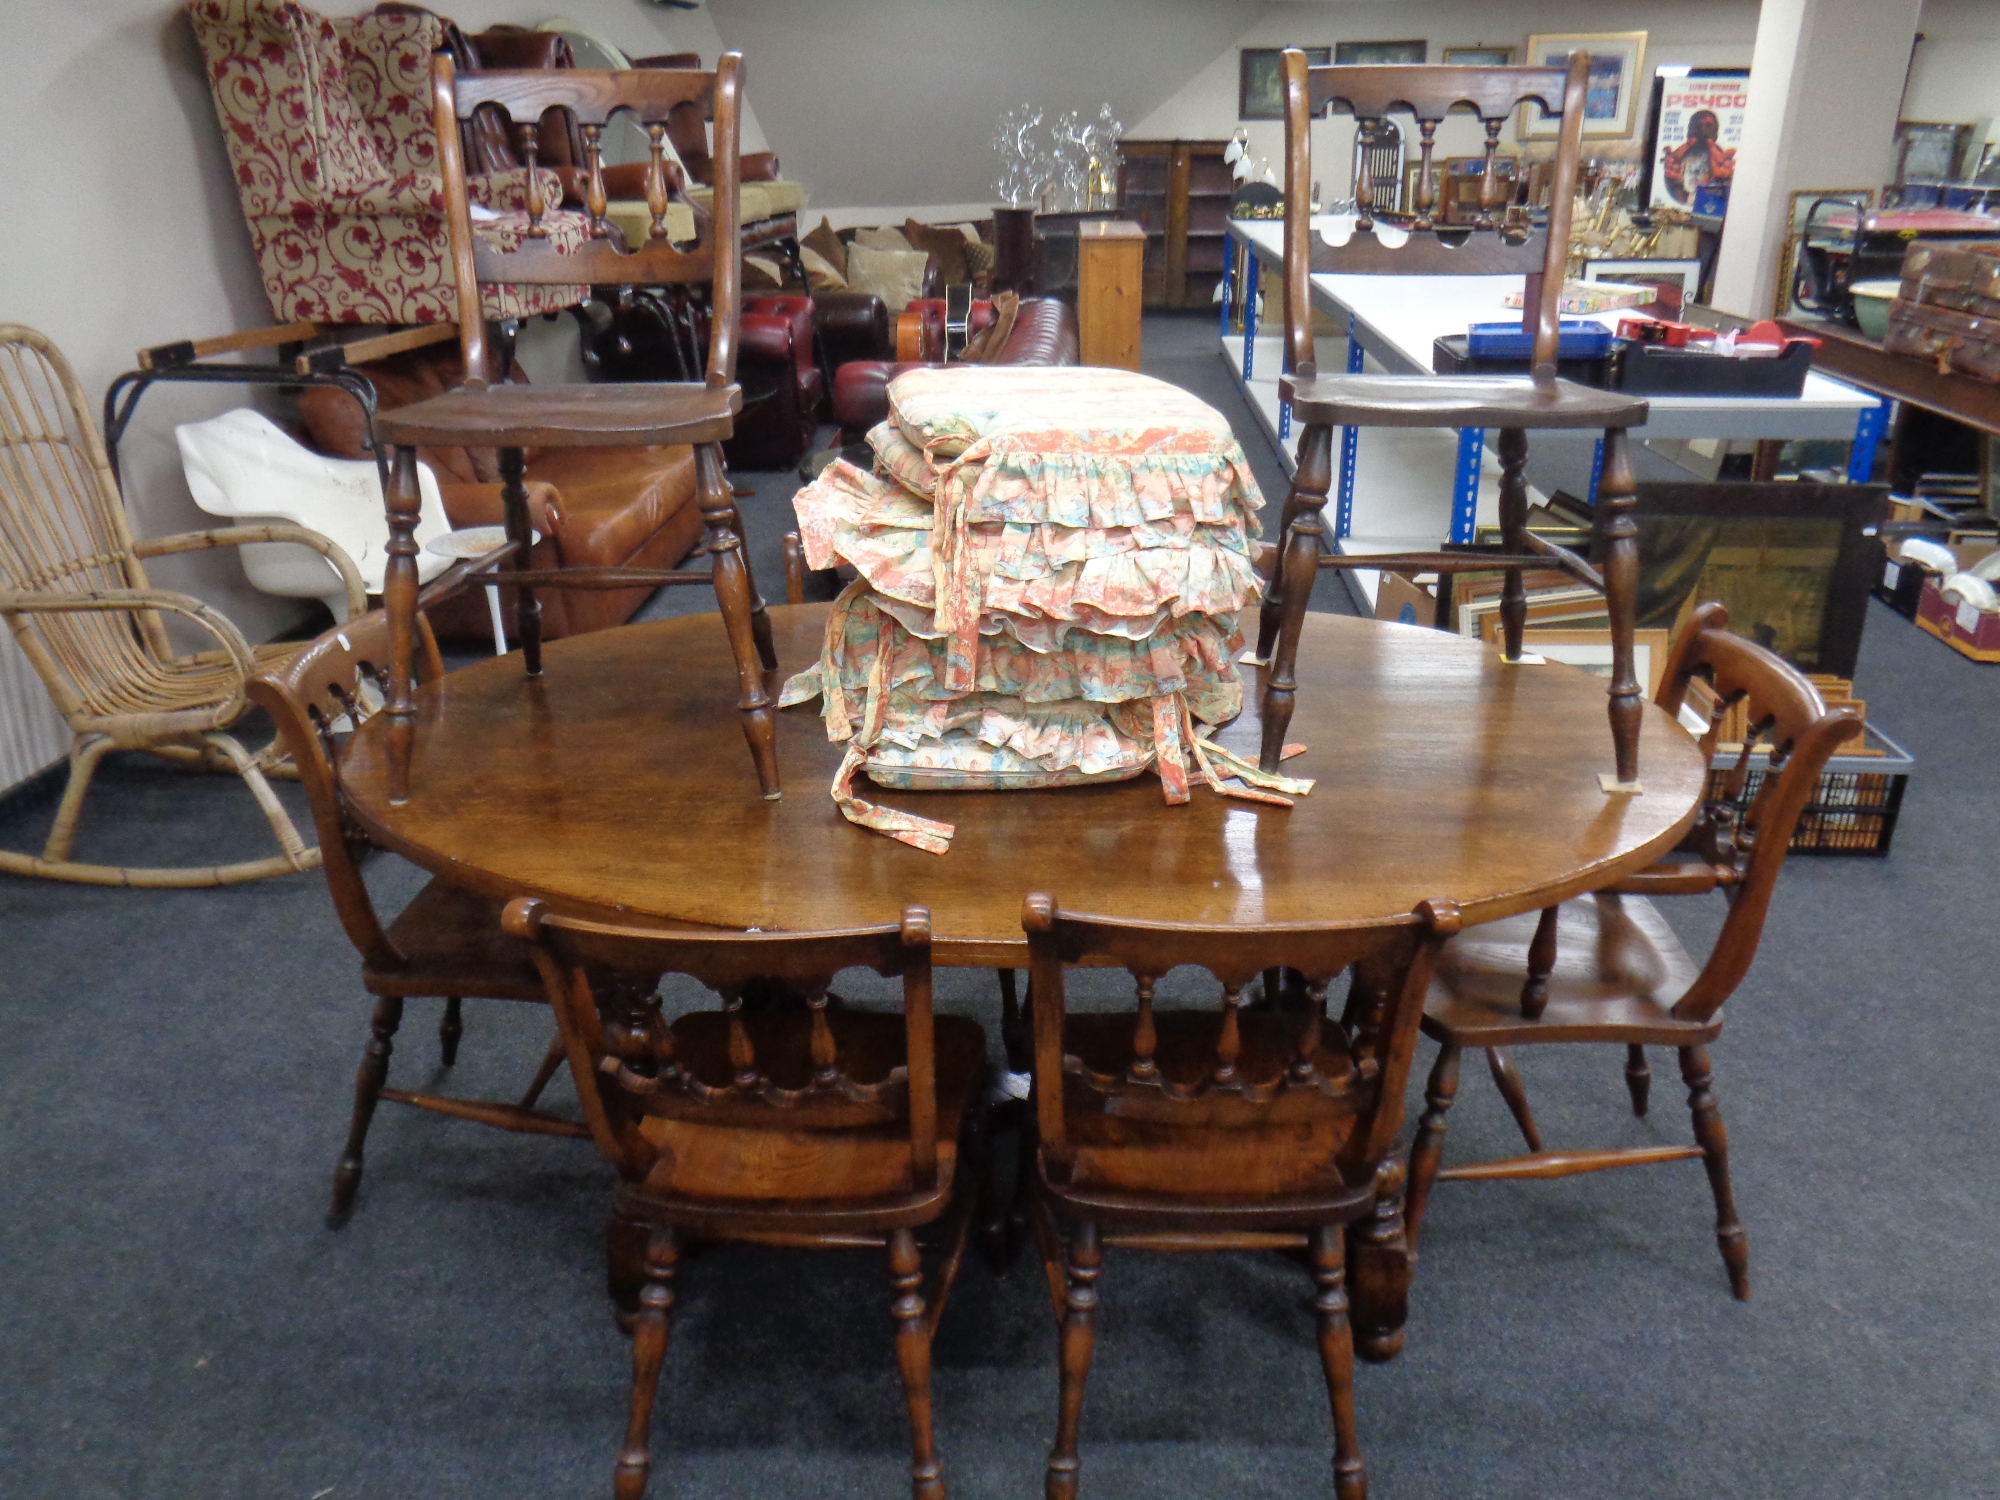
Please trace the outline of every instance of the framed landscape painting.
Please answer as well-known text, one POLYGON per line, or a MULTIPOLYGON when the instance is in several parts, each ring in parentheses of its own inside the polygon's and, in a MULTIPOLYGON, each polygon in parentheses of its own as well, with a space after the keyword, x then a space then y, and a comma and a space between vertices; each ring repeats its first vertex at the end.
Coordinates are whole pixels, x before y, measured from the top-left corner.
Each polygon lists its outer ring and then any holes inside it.
MULTIPOLYGON (((1240 48, 1239 77, 1239 120, 1281 120, 1284 116, 1280 63, 1282 48, 1240 48)), ((1333 59, 1329 47, 1301 47, 1311 65, 1325 65, 1333 59)))
POLYGON ((1447 47, 1442 50, 1443 63, 1450 65, 1489 67, 1515 66, 1518 50, 1512 46, 1482 46, 1447 47))
MULTIPOLYGON (((1583 133, 1586 139, 1625 138, 1634 134, 1638 97, 1644 83, 1643 68, 1647 32, 1539 34, 1528 38, 1527 66, 1566 67, 1571 52, 1586 51, 1592 56, 1583 133)), ((1520 140, 1555 139, 1560 129, 1559 116, 1544 116, 1537 106, 1523 105, 1519 129, 1520 140)))

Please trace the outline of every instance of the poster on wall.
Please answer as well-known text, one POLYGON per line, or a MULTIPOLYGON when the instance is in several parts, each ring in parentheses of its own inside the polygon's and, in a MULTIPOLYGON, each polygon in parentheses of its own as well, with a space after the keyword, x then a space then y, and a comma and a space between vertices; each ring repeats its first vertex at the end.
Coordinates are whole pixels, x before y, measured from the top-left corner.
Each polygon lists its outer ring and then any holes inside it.
POLYGON ((1749 73, 1745 72, 1662 78, 1659 123, 1653 164, 1651 206, 1677 206, 1695 213, 1720 216, 1725 213, 1747 106, 1749 73))

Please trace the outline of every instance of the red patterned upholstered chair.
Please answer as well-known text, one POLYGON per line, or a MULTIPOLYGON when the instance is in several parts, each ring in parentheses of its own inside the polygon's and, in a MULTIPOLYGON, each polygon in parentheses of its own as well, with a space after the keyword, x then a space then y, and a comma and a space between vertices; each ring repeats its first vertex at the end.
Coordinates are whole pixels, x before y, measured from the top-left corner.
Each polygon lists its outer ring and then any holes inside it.
MULTIPOLYGON (((428 13, 392 10, 333 20, 288 0, 191 0, 186 8, 205 55, 211 90, 275 321, 398 325, 455 321, 457 309, 444 222, 443 186, 428 100, 429 56, 445 39, 444 22, 428 13)), ((468 180, 472 198, 496 217, 482 221, 481 232, 502 239, 525 225, 525 172, 488 173, 468 180)), ((587 293, 582 286, 496 287, 485 308, 489 317, 519 317, 572 306, 587 293)), ((544 220, 558 249, 584 243, 588 227, 581 213, 553 213, 544 220)), ((561 191, 548 173, 547 198, 558 201, 561 191)))
MULTIPOLYGON (((394 325, 455 322, 457 307, 430 90, 430 55, 450 42, 465 46, 435 14, 390 6, 352 17, 328 18, 288 0, 191 0, 187 10, 206 57, 211 88, 275 320, 394 325)), ((538 533, 536 566, 672 567, 701 535, 690 448, 677 446, 541 454, 529 464, 531 524, 538 533)), ((502 518, 493 454, 442 448, 422 453, 442 482, 446 514, 455 528, 494 524, 502 518)), ((363 367, 385 412, 434 396, 458 381, 455 345, 410 351, 363 367)), ((621 624, 651 596, 650 587, 552 595, 543 617, 549 638, 621 624)), ((363 456, 361 414, 344 394, 319 387, 302 392, 299 410, 316 448, 334 457, 363 456)), ((469 175, 468 194, 497 213, 478 227, 504 244, 526 224, 524 169, 469 175)), ((584 300, 587 286, 488 286, 482 297, 487 318, 507 318, 563 309, 584 300)), ((491 632, 483 600, 476 592, 446 601, 431 622, 447 638, 480 640, 491 632)), ((586 242, 584 214, 552 210, 542 218, 559 250, 586 242)), ((560 201, 556 172, 542 172, 546 202, 560 201)), ((491 160, 508 160, 510 137, 502 124, 491 160)))

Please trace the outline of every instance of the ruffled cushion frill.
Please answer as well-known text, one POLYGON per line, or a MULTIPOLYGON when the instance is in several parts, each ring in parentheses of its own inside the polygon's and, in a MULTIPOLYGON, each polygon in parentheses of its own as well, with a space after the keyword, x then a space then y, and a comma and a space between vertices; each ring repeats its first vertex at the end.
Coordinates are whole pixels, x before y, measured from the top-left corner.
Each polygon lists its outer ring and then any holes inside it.
MULTIPOLYGON (((1038 650, 1056 650, 1079 632, 1144 639, 1168 620, 1202 615, 1229 621, 1260 596, 1262 585, 1252 560, 1250 535, 1236 518, 1209 526, 1182 512, 1128 527, 1100 530, 1037 522, 978 526, 967 535, 960 576, 978 591, 977 609, 950 626, 960 657, 970 661, 973 637, 1008 630, 1038 650)), ((872 589, 887 599, 927 610, 938 610, 933 521, 921 502, 893 483, 837 462, 795 499, 808 566, 820 569, 850 562, 872 589)), ((946 667, 951 686, 970 689, 962 668, 946 667)))
POLYGON ((1266 775, 1207 740, 1202 726, 1226 723, 1241 713, 1238 614, 1262 595, 1254 560, 1261 497, 1239 444, 1221 414, 1173 386, 1125 372, 1075 368, 958 367, 908 372, 890 384, 891 418, 868 434, 879 474, 837 461, 795 499, 808 566, 852 565, 859 575, 834 605, 820 661, 785 685, 781 707, 819 696, 829 738, 849 745, 831 792, 847 818, 933 853, 948 848, 952 826, 857 797, 856 771, 882 786, 907 789, 1001 789, 1123 779, 1154 768, 1170 803, 1204 780, 1229 795, 1287 804, 1311 783, 1266 775))

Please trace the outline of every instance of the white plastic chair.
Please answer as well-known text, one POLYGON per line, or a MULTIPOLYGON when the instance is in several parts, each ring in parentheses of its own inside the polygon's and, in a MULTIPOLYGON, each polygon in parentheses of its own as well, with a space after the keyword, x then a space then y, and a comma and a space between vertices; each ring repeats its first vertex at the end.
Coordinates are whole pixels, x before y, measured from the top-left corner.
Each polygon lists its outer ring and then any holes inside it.
MULTIPOLYGON (((370 595, 379 596, 384 584, 389 533, 377 469, 372 461, 333 459, 311 452, 258 412, 241 407, 203 422, 178 425, 175 429, 189 490, 199 509, 244 527, 281 520, 314 530, 335 543, 352 558, 370 595)), ((340 623, 347 618, 346 600, 336 570, 323 558, 295 545, 264 543, 239 548, 246 576, 258 590, 281 596, 322 599, 340 623)), ((450 531, 435 476, 428 465, 419 464, 421 507, 416 539, 420 546, 450 531)), ((451 566, 451 559, 423 550, 418 557, 419 581, 427 582, 451 566)))

